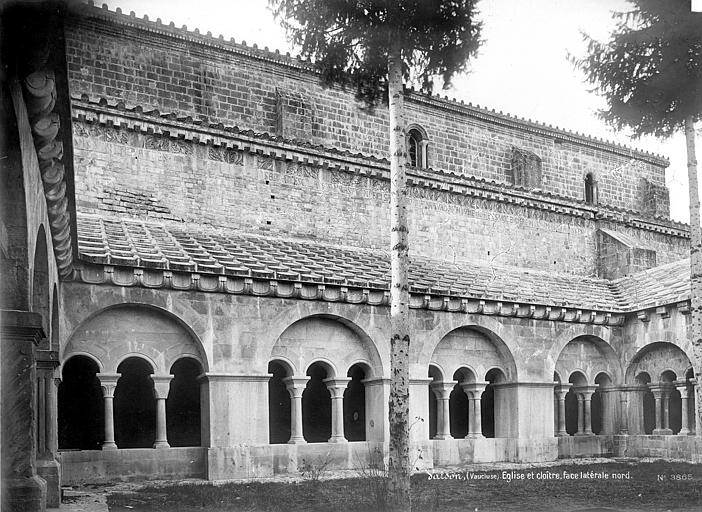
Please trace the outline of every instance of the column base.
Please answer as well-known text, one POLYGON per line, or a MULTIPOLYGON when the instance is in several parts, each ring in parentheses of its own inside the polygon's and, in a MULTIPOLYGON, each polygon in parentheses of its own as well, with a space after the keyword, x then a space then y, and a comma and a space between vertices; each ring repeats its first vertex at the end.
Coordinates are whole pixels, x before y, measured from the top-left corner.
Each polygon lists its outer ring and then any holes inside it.
POLYGON ((465 437, 468 439, 475 439, 482 438, 483 436, 482 434, 476 433, 470 433, 465 437))
POLYGON ((570 435, 565 431, 561 431, 563 432, 557 432, 555 435, 555 437, 566 437, 570 435))
POLYGON ((672 430, 670 429, 654 429, 652 433, 652 435, 672 435, 672 430))
POLYGON ((61 477, 60 470, 60 465, 55 459, 37 459, 37 475, 46 481, 46 506, 52 508, 58 508, 60 505, 61 477))
POLYGON ((328 443, 348 443, 348 440, 344 437, 333 437, 328 440, 328 443))
POLYGON ((686 428, 680 430, 677 435, 684 436, 690 435, 691 433, 692 432, 688 429, 686 428))
POLYGON ((101 449, 104 450, 117 450, 118 448, 115 442, 104 442, 102 445, 101 449))
POLYGON ((307 441, 303 438, 305 437, 300 437, 298 438, 291 438, 288 442, 287 444, 294 444, 292 445, 301 444, 307 444, 307 441))
POLYGON ((587 436, 591 436, 595 435, 594 433, 590 432, 578 432, 573 435, 579 437, 587 436))
POLYGON ((25 478, 13 478, 5 481, 3 511, 7 505, 8 510, 15 512, 45 512, 46 508, 46 482, 41 478, 36 476, 25 478))
POLYGON ((170 446, 168 442, 166 441, 156 441, 153 446, 154 449, 161 449, 170 448, 170 446))
POLYGON ((433 439, 434 440, 444 440, 453 439, 453 437, 449 434, 442 434, 438 435, 435 435, 433 439))

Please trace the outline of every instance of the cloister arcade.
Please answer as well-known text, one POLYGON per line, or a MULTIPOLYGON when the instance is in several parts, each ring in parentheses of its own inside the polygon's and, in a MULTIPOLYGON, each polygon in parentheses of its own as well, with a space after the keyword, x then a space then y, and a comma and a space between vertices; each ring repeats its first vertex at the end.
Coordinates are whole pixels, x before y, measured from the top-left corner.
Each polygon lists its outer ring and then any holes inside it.
MULTIPOLYGON (((104 450, 129 448, 207 446, 206 431, 214 413, 200 403, 206 394, 208 361, 203 346, 182 321, 159 309, 130 304, 104 309, 83 322, 65 346, 58 397, 59 446, 63 450, 104 450)), ((304 317, 285 328, 272 345, 264 370, 268 395, 251 398, 266 401, 269 445, 382 441, 386 419, 387 379, 381 355, 372 339, 356 324, 326 315, 304 317)), ((623 371, 621 360, 611 345, 594 336, 577 336, 564 345, 553 367, 553 433, 555 437, 630 434, 686 435, 694 431, 694 409, 690 362, 682 349, 670 343, 652 343, 637 352, 623 371)), ((513 438, 514 402, 508 390, 518 382, 518 362, 504 341, 484 327, 468 326, 451 330, 436 343, 426 364, 427 398, 426 416, 428 440, 438 442, 456 439, 513 438)))

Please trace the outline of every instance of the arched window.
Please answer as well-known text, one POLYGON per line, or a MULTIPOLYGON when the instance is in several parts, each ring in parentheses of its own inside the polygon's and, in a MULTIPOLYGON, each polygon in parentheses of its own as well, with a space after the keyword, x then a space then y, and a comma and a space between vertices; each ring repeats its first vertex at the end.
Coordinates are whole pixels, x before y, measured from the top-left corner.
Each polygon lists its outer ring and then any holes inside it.
POLYGON ((481 405, 482 433, 485 438, 492 438, 496 437, 496 401, 495 384, 503 383, 506 381, 506 377, 500 369, 494 368, 486 373, 485 381, 488 382, 481 396, 481 405))
POLYGON ((570 374, 569 381, 572 385, 565 398, 566 426, 566 432, 570 435, 583 435, 587 430, 591 430, 590 426, 584 424, 584 398, 579 390, 587 388, 587 379, 581 372, 577 371, 570 374))
POLYGON ((99 379, 96 375, 99 371, 98 366, 92 359, 84 356, 73 356, 65 363, 62 372, 62 380, 58 388, 58 441, 60 449, 99 450, 104 439, 104 404, 103 395, 99 379))
POLYGON ((201 446, 201 420, 200 397, 200 386, 197 379, 202 373, 202 368, 198 362, 190 358, 181 358, 172 365, 170 373, 174 376, 170 384, 170 388, 166 406, 167 432, 169 445, 174 447, 195 446, 201 446))
POLYGON ((450 394, 449 399, 450 421, 450 433, 453 438, 458 439, 465 438, 469 432, 469 404, 468 397, 463 389, 462 384, 468 381, 464 371, 458 370, 453 374, 453 380, 457 381, 450 394))
POLYGON ((596 376, 595 381, 597 387, 591 397, 591 426, 593 434, 614 434, 612 422, 613 418, 614 404, 612 403, 613 395, 606 393, 606 388, 611 387, 612 383, 608 375, 604 373, 601 373, 596 376))
POLYGON ((308 369, 307 374, 310 378, 304 391, 302 397, 303 427, 303 434, 306 441, 311 443, 320 442, 326 442, 330 439, 332 431, 331 400, 331 395, 324 381, 330 374, 322 363, 313 363, 308 369))
POLYGON ((584 191, 585 198, 585 202, 592 205, 597 204, 597 184, 592 174, 593 173, 588 173, 585 178, 584 191))
POLYGON ((153 369, 145 360, 138 357, 131 357, 126 359, 118 366, 117 373, 121 374, 114 392, 114 417, 115 439, 118 448, 152 448, 156 437, 156 402, 154 394, 154 386, 151 376, 153 369))
POLYGON ((348 384, 343 398, 344 420, 344 430, 345 436, 348 441, 366 441, 365 421, 366 410, 365 386, 362 381, 367 377, 361 365, 355 364, 349 370, 347 374, 351 379, 348 384))
POLYGON ((286 443, 290 440, 291 432, 291 398, 284 379, 290 376, 291 372, 287 370, 285 366, 277 361, 271 361, 268 366, 268 371, 272 376, 268 383, 269 399, 269 442, 272 444, 281 444, 286 443))
POLYGON ((407 133, 407 144, 408 158, 407 163, 410 167, 419 168, 428 168, 428 163, 427 152, 428 142, 426 136, 420 128, 415 126, 410 128, 407 133))

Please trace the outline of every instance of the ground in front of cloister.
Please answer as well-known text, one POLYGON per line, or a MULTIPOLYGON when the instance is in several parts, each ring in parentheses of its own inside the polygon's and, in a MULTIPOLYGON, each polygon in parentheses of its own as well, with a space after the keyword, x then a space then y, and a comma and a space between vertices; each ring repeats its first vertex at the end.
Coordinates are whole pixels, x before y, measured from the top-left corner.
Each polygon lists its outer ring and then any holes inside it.
MULTIPOLYGON (((634 512, 653 511, 690 512, 702 510, 702 465, 681 462, 590 459, 542 464, 505 464, 475 465, 465 469, 438 470, 414 475, 412 481, 414 510, 452 512, 518 512, 527 511, 550 512, 618 511, 634 512)), ((348 472, 329 472, 322 470, 317 476, 312 462, 311 472, 297 480, 281 477, 266 482, 228 483, 214 484, 200 481, 132 483, 73 491, 77 495, 84 491, 106 495, 109 512, 141 512, 150 511, 193 512, 197 510, 290 512, 325 511, 343 512, 383 510, 377 498, 381 493, 382 479, 363 470, 348 472), (366 473, 365 477, 358 477, 359 472, 366 473)), ((75 508, 89 512, 99 512, 89 508, 75 508)))

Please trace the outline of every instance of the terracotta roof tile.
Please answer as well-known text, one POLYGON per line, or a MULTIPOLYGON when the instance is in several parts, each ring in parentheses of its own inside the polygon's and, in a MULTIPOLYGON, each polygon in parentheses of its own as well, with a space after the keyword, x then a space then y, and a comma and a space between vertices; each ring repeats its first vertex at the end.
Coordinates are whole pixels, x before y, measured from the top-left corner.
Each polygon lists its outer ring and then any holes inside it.
MULTIPOLYGON (((390 254, 386 251, 337 246, 316 241, 282 238, 187 226, 183 224, 172 224, 78 214, 78 240, 81 259, 93 263, 169 269, 174 271, 197 272, 381 289, 389 289, 390 254)), ((620 312, 638 310, 658 305, 678 302, 689 299, 689 260, 684 260, 638 273, 615 281, 519 268, 460 265, 421 256, 412 256, 409 272, 411 291, 463 297, 620 312)))

